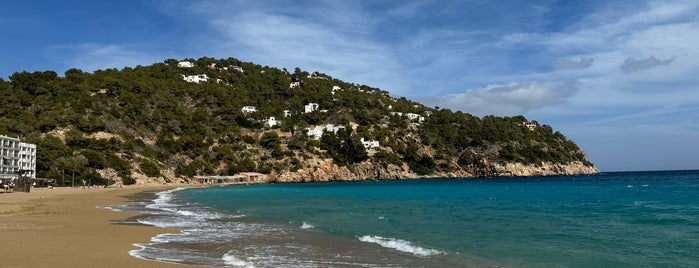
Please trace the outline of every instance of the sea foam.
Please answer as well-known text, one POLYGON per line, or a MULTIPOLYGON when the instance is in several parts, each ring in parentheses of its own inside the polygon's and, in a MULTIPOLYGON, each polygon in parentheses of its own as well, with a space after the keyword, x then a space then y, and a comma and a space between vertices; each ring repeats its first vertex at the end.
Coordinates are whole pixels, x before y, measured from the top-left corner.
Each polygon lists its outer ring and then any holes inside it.
POLYGON ((315 227, 315 226, 306 222, 303 222, 301 226, 299 227, 302 229, 311 229, 315 227))
POLYGON ((430 256, 434 255, 445 254, 444 252, 438 250, 425 248, 415 245, 408 241, 399 239, 391 238, 386 238, 378 236, 372 236, 367 235, 357 238, 363 242, 374 243, 386 248, 389 248, 404 252, 410 253, 415 255, 424 256, 430 256))
POLYGON ((222 258, 222 259, 225 263, 228 266, 239 267, 254 268, 254 266, 243 260, 233 255, 232 256, 232 251, 228 251, 222 258))

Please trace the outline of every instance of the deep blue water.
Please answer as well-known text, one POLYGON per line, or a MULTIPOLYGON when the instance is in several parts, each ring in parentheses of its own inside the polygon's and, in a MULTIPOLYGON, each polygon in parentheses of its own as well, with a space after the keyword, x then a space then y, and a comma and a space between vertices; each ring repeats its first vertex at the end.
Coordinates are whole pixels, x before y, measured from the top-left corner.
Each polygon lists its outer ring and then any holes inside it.
POLYGON ((164 235, 156 238, 156 243, 132 254, 139 257, 186 263, 267 267, 293 266, 438 267, 452 266, 501 267, 699 267, 699 171, 669 171, 665 172, 624 172, 587 176, 481 179, 448 179, 259 185, 200 188, 165 193, 149 207, 170 210, 177 216, 169 219, 166 212, 142 222, 185 230, 185 235, 164 235), (183 259, 173 257, 184 251, 208 257, 183 259))

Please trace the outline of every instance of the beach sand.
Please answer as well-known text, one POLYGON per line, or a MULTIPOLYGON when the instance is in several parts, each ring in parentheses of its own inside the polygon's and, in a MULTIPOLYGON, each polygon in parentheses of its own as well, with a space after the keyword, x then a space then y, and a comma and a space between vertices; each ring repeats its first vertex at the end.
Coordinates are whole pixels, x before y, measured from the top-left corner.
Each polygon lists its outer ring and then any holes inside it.
POLYGON ((101 188, 85 189, 75 188, 33 189, 31 193, 16 192, 12 193, 0 193, 0 267, 171 267, 176 266, 185 267, 197 267, 189 265, 180 265, 139 259, 129 255, 129 250, 136 249, 133 243, 148 243, 152 237, 160 233, 173 232, 177 231, 148 226, 137 225, 113 224, 109 221, 126 219, 138 215, 133 213, 117 212, 97 207, 105 205, 119 205, 128 202, 129 198, 148 190, 170 189, 174 187, 160 186, 148 187, 121 188, 107 189, 101 188))

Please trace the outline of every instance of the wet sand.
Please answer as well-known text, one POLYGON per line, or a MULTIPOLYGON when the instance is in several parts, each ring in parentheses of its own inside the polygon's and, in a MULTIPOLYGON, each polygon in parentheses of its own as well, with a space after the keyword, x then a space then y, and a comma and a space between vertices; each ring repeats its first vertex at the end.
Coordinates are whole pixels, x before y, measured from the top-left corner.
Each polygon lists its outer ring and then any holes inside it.
POLYGON ((31 193, 16 192, 10 193, 0 193, 0 267, 171 267, 175 266, 188 267, 195 266, 173 264, 139 259, 129 255, 129 250, 136 249, 133 243, 148 243, 152 237, 160 233, 177 231, 141 225, 112 224, 111 222, 138 215, 134 213, 117 212, 97 207, 107 205, 119 205, 131 201, 145 191, 170 189, 176 186, 146 186, 142 187, 105 189, 101 188, 86 189, 76 188, 33 189, 31 193))

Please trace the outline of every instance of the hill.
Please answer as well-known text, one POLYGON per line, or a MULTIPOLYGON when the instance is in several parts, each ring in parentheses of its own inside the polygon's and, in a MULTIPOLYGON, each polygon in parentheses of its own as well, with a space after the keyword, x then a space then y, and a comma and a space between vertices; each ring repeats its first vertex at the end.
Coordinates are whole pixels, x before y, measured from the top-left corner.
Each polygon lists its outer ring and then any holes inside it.
POLYGON ((37 144, 37 176, 65 182, 67 174, 96 183, 114 180, 130 183, 189 181, 194 175, 230 175, 248 171, 265 173, 271 182, 382 179, 421 177, 472 177, 586 174, 598 172, 579 147, 550 126, 541 125, 522 116, 508 117, 487 116, 482 118, 458 111, 428 107, 405 98, 395 98, 378 88, 346 82, 318 72, 309 73, 296 68, 293 72, 234 59, 204 58, 180 61, 169 59, 152 65, 102 70, 89 73, 76 69, 67 70, 62 78, 54 71, 14 73, 7 82, 0 79, 0 134, 21 137, 24 141, 37 144))

